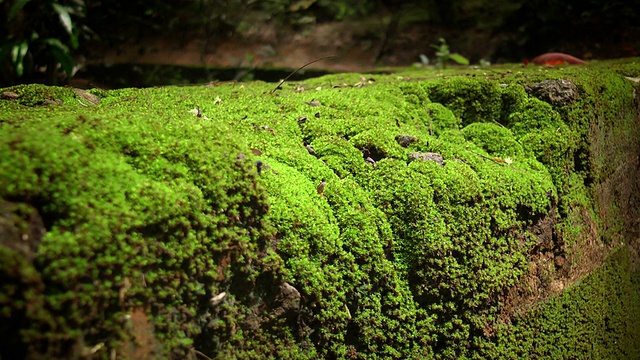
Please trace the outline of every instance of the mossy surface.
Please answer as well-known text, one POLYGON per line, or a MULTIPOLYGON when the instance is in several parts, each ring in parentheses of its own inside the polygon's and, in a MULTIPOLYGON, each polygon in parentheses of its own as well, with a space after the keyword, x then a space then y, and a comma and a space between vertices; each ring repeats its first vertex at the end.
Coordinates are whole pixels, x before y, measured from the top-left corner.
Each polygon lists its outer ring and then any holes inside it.
POLYGON ((611 255, 603 265, 578 284, 561 295, 550 299, 529 313, 514 317, 510 326, 500 326, 497 330, 496 342, 487 344, 478 355, 483 358, 588 358, 613 359, 634 359, 638 357, 637 351, 640 341, 636 335, 640 333, 640 285, 638 278, 637 259, 633 259, 633 252, 628 249, 620 249, 611 255))
POLYGON ((273 84, 259 83, 90 91, 88 96, 69 89, 26 86, 4 89, 0 107, 1 278, 0 315, 2 322, 20 324, 15 328, 2 327, 4 348, 29 356, 69 357, 86 355, 135 357, 127 344, 142 346, 135 320, 139 313, 153 329, 153 347, 144 349, 147 357, 276 358, 462 358, 517 357, 517 353, 566 357, 630 355, 640 319, 620 314, 638 309, 636 250, 638 195, 621 196, 623 188, 639 186, 632 180, 617 186, 614 179, 634 174, 632 157, 637 155, 638 102, 634 83, 620 75, 637 69, 627 62, 621 69, 610 66, 457 70, 436 73, 409 71, 388 75, 339 74, 288 85, 272 93, 273 84), (532 263, 549 256, 561 259, 543 276, 564 281, 569 289, 538 306, 514 309, 511 291, 521 288, 531 276, 532 263), (589 246, 618 249, 588 280, 573 285, 571 274, 588 255, 589 246), (544 80, 569 80, 578 90, 565 100, 553 102, 531 89, 544 80), (589 350, 565 342, 555 351, 551 347, 556 338, 587 332, 590 339, 603 323, 612 330, 589 350), (586 326, 556 327, 577 318, 586 326), (93 94, 101 99, 95 104, 87 101, 93 94))

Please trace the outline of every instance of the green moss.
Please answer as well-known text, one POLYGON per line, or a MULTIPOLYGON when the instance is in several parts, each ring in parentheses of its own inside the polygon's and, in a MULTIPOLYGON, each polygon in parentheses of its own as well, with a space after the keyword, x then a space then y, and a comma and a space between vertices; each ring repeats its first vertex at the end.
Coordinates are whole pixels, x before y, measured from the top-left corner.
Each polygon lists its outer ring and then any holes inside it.
POLYGON ((523 151, 522 146, 518 143, 509 129, 494 124, 486 123, 473 123, 462 129, 462 133, 466 140, 470 141, 490 155, 504 158, 509 157, 523 157, 523 151))
POLYGON ((364 160, 364 154, 357 148, 348 141, 343 138, 334 138, 326 136, 314 139, 310 144, 314 150, 317 157, 327 165, 338 177, 343 178, 349 175, 359 175, 366 170, 369 165, 364 160))
POLYGON ((633 259, 637 255, 628 248, 623 248, 610 256, 601 268, 597 270, 574 287, 566 291, 562 295, 541 304, 531 311, 512 320, 512 326, 501 327, 494 341, 480 356, 495 358, 512 357, 544 357, 563 358, 567 357, 586 358, 635 358, 640 331, 638 315, 640 311, 640 287, 637 281, 637 269, 633 259))
POLYGON ((395 140, 396 133, 393 131, 384 130, 379 127, 373 129, 364 131, 352 137, 350 140, 354 147, 365 150, 365 154, 375 154, 374 157, 379 158, 377 159, 390 157, 397 158, 404 158, 404 150, 395 140))
MULTIPOLYGON (((3 91, 17 95, 13 101, 20 105, 32 107, 39 105, 62 105, 63 103, 72 101, 74 97, 74 91, 70 88, 64 88, 48 87, 43 85, 36 84, 32 85, 20 85, 3 89, 3 91)), ((12 98, 13 96, 8 97, 12 98)))
POLYGON ((90 115, 52 117, 48 123, 25 122, 18 128, 2 127, 2 197, 27 201, 34 204, 43 216, 47 230, 35 265, 47 286, 42 298, 58 325, 49 331, 41 331, 39 324, 47 319, 31 318, 33 332, 25 328, 24 340, 34 344, 36 350, 52 336, 63 336, 69 340, 93 344, 121 339, 125 336, 121 326, 122 315, 141 301, 155 316, 159 336, 174 352, 187 352, 180 337, 163 335, 183 329, 184 338, 192 338, 200 332, 195 323, 201 297, 217 292, 220 287, 239 286, 251 286, 251 273, 258 271, 247 263, 259 261, 258 252, 265 244, 261 215, 267 207, 259 188, 254 184, 255 168, 251 162, 234 160, 239 150, 232 138, 207 141, 206 128, 214 124, 200 121, 201 128, 190 126, 199 120, 186 113, 182 120, 167 121, 143 115, 123 117, 103 121, 90 115), (243 260, 234 264, 235 281, 220 285, 217 260, 226 256, 233 258, 241 255, 243 260), (132 284, 124 302, 118 295, 125 278, 132 284), (179 310, 183 320, 180 324, 163 320, 179 310))
POLYGON ((575 164, 574 155, 577 150, 577 134, 569 129, 567 125, 560 123, 557 128, 549 127, 528 133, 519 138, 519 142, 527 152, 534 155, 536 159, 546 166, 552 177, 557 188, 564 192, 565 191, 571 169, 575 169, 575 164))
POLYGON ((513 285, 524 270, 527 247, 522 238, 509 233, 509 228, 521 226, 546 213, 551 205, 545 194, 554 188, 543 167, 523 169, 504 166, 488 161, 461 147, 450 149, 451 153, 446 155, 444 167, 433 161, 413 161, 408 167, 405 162, 391 160, 378 162, 370 184, 375 204, 388 215, 394 234, 394 247, 417 302, 432 314, 437 315, 435 347, 441 351, 453 351, 449 356, 462 356, 467 351, 455 347, 453 339, 473 339, 473 333, 482 330, 475 327, 483 323, 483 311, 495 311, 496 303, 490 300, 507 287, 513 285))
MULTIPOLYGON (((628 167, 625 158, 636 142, 633 84, 605 68, 534 68, 485 72, 472 70, 388 75, 339 74, 288 84, 271 94, 274 84, 222 84, 215 86, 117 90, 100 93, 101 101, 94 105, 80 104, 67 89, 26 86, 19 91, 40 93, 24 104, 34 104, 59 90, 64 105, 30 108, 5 99, 0 106, 0 194, 5 201, 32 208, 41 216, 46 232, 33 259, 12 244, 0 246, 4 297, 0 297, 2 322, 18 313, 22 330, 12 338, 12 348, 31 356, 74 356, 67 349, 105 344, 96 357, 105 358, 133 336, 122 319, 141 308, 149 318, 159 344, 158 357, 193 357, 196 350, 214 358, 443 358, 496 357, 531 354, 555 356, 625 355, 634 344, 626 341, 617 353, 571 345, 563 336, 592 330, 562 323, 572 320, 555 305, 544 305, 510 325, 500 324, 505 292, 518 285, 540 248, 535 226, 550 224, 549 250, 565 256, 575 255, 596 222, 607 238, 615 239, 628 224, 622 214, 633 214, 608 181, 628 167), (540 80, 567 78, 577 82, 581 95, 574 103, 548 104, 530 95, 524 87, 540 80), (282 289, 286 281, 300 296, 287 300, 282 289), (595 203, 611 190, 613 205, 595 203)), ((624 287, 616 295, 626 305, 618 308, 614 299, 605 301, 615 342, 635 330, 637 319, 622 319, 620 313, 634 308, 638 293, 620 252, 601 270, 624 287)), ((585 312, 570 305, 577 295, 569 292, 548 302, 565 304, 587 324, 607 324, 596 307, 585 301, 585 312)), ((574 292, 584 299, 603 299, 605 278, 574 292)), ((25 229, 23 212, 11 208, 4 217, 16 228, 25 229)))
POLYGON ((523 104, 515 109, 510 107, 510 113, 508 117, 507 125, 517 136, 521 136, 533 131, 539 131, 548 128, 557 128, 564 125, 558 113, 547 103, 532 97, 533 98, 524 98, 523 104))
POLYGON ((430 133, 438 135, 443 131, 454 129, 458 129, 461 124, 460 119, 454 116, 453 112, 440 103, 428 103, 425 105, 428 113, 431 118, 431 120, 429 124, 430 128, 430 133))
POLYGON ((476 122, 480 122, 499 121, 501 114, 501 88, 497 83, 481 81, 466 77, 453 77, 448 79, 424 83, 429 99, 434 102, 442 104, 451 109, 456 116, 462 119, 462 124, 466 125, 476 122))

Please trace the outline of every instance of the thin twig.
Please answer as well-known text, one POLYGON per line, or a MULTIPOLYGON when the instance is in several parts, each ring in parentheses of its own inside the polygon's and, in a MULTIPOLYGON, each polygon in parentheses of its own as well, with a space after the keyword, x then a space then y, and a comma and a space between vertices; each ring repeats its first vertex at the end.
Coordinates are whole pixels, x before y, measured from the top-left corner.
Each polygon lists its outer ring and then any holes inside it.
POLYGON ((149 110, 153 109, 152 108, 152 102, 149 90, 147 88, 146 90, 147 104, 149 110))
POLYGON ((282 86, 290 77, 294 75, 299 71, 306 67, 307 66, 320 61, 332 58, 336 58, 338 56, 336 55, 332 55, 317 59, 305 64, 302 66, 298 68, 291 73, 284 79, 273 89, 268 94, 272 94, 282 86))
POLYGON ((496 120, 492 120, 494 123, 504 128, 508 128, 497 121, 496 120))
POLYGON ((432 112, 427 107, 427 112, 429 119, 429 130, 430 136, 433 136, 432 116, 432 112))
POLYGON ((192 349, 192 350, 195 354, 200 356, 207 360, 212 360, 212 359, 203 353, 193 348, 192 349))

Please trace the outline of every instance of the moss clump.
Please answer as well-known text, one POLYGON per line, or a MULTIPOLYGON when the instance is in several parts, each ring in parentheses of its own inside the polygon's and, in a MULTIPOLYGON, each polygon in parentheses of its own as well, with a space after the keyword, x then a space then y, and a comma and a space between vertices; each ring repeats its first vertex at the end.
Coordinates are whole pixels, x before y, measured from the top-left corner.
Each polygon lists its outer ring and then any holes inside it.
POLYGON ((395 141, 396 132, 387 130, 383 130, 379 128, 374 128, 376 129, 367 130, 353 136, 350 140, 354 147, 363 150, 365 155, 370 156, 376 160, 389 157, 394 158, 404 158, 404 149, 395 141))
MULTIPOLYGON (((638 140, 632 83, 605 69, 532 69, 524 71, 444 73, 363 77, 357 74, 333 75, 286 86, 272 94, 273 84, 221 84, 217 86, 117 90, 100 94, 100 102, 90 105, 66 100, 61 106, 29 108, 7 99, 0 105, 0 230, 7 234, 25 234, 33 219, 41 218, 43 235, 37 247, 25 247, 16 239, 1 243, 3 294, 0 298, 1 320, 16 320, 21 329, 1 346, 29 356, 69 357, 96 349, 95 357, 106 358, 136 342, 137 328, 131 318, 143 316, 153 329, 156 357, 197 357, 198 352, 212 358, 450 358, 506 356, 512 353, 567 356, 588 352, 565 342, 553 353, 554 329, 568 335, 586 332, 592 340, 600 328, 559 326, 567 318, 554 303, 569 304, 576 298, 600 299, 606 281, 626 289, 606 299, 608 320, 595 316, 601 309, 584 302, 586 324, 610 325, 613 342, 636 330, 637 319, 623 320, 621 313, 638 306, 632 266, 620 252, 613 256, 600 281, 582 285, 528 313, 507 296, 533 279, 548 282, 568 275, 580 261, 577 249, 599 244, 599 228, 611 244, 632 221, 634 198, 610 183, 635 167, 624 157, 638 140), (543 80, 566 79, 575 82, 578 96, 567 102, 547 103, 526 90, 543 80), (532 263, 549 258, 567 259, 565 264, 548 262, 542 274, 531 274, 532 263), (536 351, 530 336, 543 333, 536 351)), ((593 350, 595 355, 627 354, 632 342, 622 342, 625 349, 618 351, 593 350)))
POLYGON ((314 139, 310 144, 315 151, 315 155, 329 167, 338 177, 343 178, 349 175, 353 175, 357 176, 367 170, 368 165, 364 160, 364 153, 354 146, 350 142, 343 138, 335 138, 327 136, 314 139))
POLYGON ((473 142, 475 146, 477 146, 490 155, 504 158, 509 157, 523 157, 523 151, 522 146, 518 143, 509 129, 494 124, 484 123, 473 123, 462 129, 462 133, 466 140, 473 142))
POLYGON ((492 121, 498 121, 501 117, 501 109, 502 105, 501 96, 502 91, 498 83, 481 81, 466 77, 453 77, 448 79, 435 81, 425 82, 424 86, 430 100, 434 102, 442 104, 452 110, 455 115, 461 119, 464 126, 475 122, 492 121))
POLYGON ((37 84, 33 85, 20 85, 3 89, 2 98, 11 100, 18 104, 31 107, 41 105, 60 105, 67 101, 72 101, 75 95, 71 88, 63 88, 49 87, 42 85, 37 84))
POLYGON ((3 125, 0 149, 3 160, 1 167, 2 198, 33 205, 43 218, 46 231, 32 265, 40 275, 45 289, 31 301, 42 303, 43 311, 26 313, 28 327, 21 329, 21 343, 11 345, 28 353, 55 356, 70 355, 76 344, 116 346, 117 341, 127 337, 125 315, 134 308, 141 306, 154 316, 154 325, 170 354, 187 353, 194 337, 202 331, 199 322, 208 317, 217 316, 203 300, 231 288, 243 288, 235 295, 240 299, 250 296, 256 277, 260 274, 267 238, 262 220, 267 207, 263 192, 255 182, 256 171, 252 162, 236 158, 241 149, 231 137, 221 137, 219 132, 212 142, 204 129, 214 124, 202 122, 194 127, 198 119, 189 117, 167 123, 152 116, 113 117, 108 120, 60 113, 46 121, 23 121, 18 128, 3 125), (58 345, 54 347, 48 345, 54 338, 58 345))
POLYGON ((429 126, 430 133, 437 135, 444 131, 454 129, 458 129, 461 124, 460 119, 453 114, 453 112, 440 103, 427 103, 425 106, 428 113, 430 117, 429 126))
POLYGON ((456 347, 454 339, 473 339, 486 323, 488 314, 497 311, 497 295, 504 289, 514 284, 526 267, 526 253, 532 239, 509 231, 514 227, 523 227, 548 213, 551 203, 545 194, 553 190, 553 184, 543 167, 508 167, 479 157, 462 147, 451 150, 443 166, 431 161, 414 161, 408 166, 403 161, 383 160, 377 165, 370 184, 375 204, 388 215, 394 235, 394 249, 418 304, 436 317, 436 340, 433 347, 447 356, 461 356, 467 352, 456 347))

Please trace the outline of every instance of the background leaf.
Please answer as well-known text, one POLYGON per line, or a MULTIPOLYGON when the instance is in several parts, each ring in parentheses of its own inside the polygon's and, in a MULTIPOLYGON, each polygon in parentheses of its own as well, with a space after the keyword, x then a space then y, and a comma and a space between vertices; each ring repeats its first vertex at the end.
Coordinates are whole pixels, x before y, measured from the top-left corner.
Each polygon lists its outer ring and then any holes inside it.
POLYGON ((449 54, 449 58, 459 64, 464 65, 469 65, 469 60, 463 56, 457 53, 451 53, 453 54, 449 54))
POLYGON ((46 45, 47 44, 55 60, 60 64, 62 68, 68 76, 71 76, 74 64, 74 62, 68 47, 62 43, 59 39, 50 38, 43 41, 46 45))
POLYGON ((12 6, 8 13, 7 17, 7 21, 11 21, 17 14, 30 0, 17 0, 12 6))
POLYGON ((24 65, 23 61, 25 56, 27 53, 30 44, 26 41, 24 41, 19 44, 14 45, 12 49, 12 61, 14 64, 17 76, 20 77, 24 74, 24 65))
POLYGON ((73 24, 70 16, 69 9, 69 8, 61 5, 57 3, 53 3, 52 5, 54 9, 59 16, 60 20, 68 34, 72 35, 73 37, 73 24))

